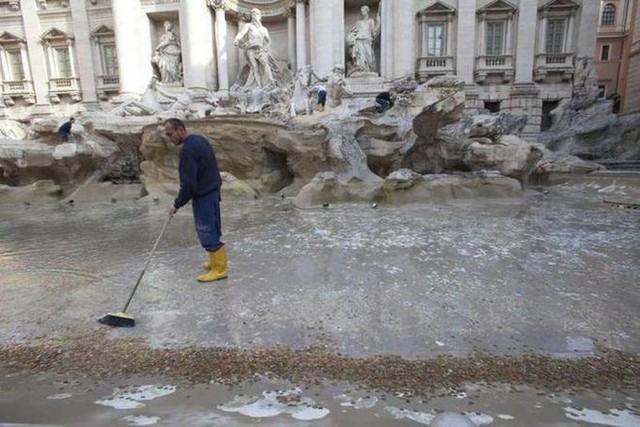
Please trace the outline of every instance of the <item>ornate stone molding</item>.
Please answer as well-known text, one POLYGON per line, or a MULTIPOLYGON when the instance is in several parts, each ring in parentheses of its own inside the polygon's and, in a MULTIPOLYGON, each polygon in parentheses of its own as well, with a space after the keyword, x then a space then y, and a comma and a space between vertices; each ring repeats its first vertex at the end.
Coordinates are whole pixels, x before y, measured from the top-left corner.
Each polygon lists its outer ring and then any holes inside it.
POLYGON ((286 11, 294 7, 297 1, 308 1, 306 0, 266 0, 262 1, 250 0, 207 0, 208 6, 215 9, 221 9, 240 18, 248 17, 252 8, 258 8, 261 12, 263 18, 283 17, 288 12, 286 11))
POLYGON ((229 11, 230 9, 229 5, 227 4, 226 0, 207 0, 207 2, 208 6, 213 8, 215 9, 219 9, 225 11, 229 11))

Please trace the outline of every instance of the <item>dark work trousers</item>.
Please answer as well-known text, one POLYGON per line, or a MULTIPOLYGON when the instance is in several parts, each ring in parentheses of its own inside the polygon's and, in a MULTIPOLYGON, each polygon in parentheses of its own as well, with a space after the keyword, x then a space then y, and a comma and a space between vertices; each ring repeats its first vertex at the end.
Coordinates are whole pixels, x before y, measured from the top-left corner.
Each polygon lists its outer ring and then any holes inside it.
POLYGON ((196 233, 203 248, 207 251, 212 252, 218 250, 223 244, 221 241, 222 231, 221 233, 220 197, 220 190, 215 190, 204 195, 193 198, 192 203, 196 233))
POLYGON ((320 90, 318 93, 318 104, 324 106, 325 106, 327 96, 327 92, 323 90, 320 90))

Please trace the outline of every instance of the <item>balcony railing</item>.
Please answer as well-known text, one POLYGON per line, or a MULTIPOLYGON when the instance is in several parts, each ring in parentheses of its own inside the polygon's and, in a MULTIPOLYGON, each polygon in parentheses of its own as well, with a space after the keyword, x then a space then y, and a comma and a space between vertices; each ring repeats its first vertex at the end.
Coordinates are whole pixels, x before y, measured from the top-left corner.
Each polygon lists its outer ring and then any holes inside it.
POLYGON ((417 60, 417 72, 419 77, 424 78, 437 75, 450 74, 454 74, 454 58, 449 56, 435 57, 419 57, 417 60))
POLYGON ((513 55, 484 55, 476 57, 476 65, 475 69, 476 81, 479 83, 483 83, 489 74, 496 75, 502 75, 503 82, 510 82, 514 74, 513 55))
POLYGON ((513 69, 513 55, 486 55, 477 57, 476 66, 477 69, 513 69))
POLYGON ((101 76, 97 76, 98 82, 98 88, 105 89, 112 89, 110 88, 117 89, 119 86, 119 76, 117 75, 99 75, 101 76))
POLYGON ((552 68, 560 69, 573 68, 575 55, 572 53, 546 53, 537 55, 536 66, 539 68, 552 68))
POLYGON ((6 81, 2 83, 2 90, 4 95, 13 96, 29 94, 33 94, 33 89, 32 82, 27 80, 22 80, 20 81, 6 81))
POLYGON ((562 74, 563 81, 571 79, 575 70, 575 53, 544 53, 536 55, 536 63, 534 71, 534 77, 536 81, 543 81, 549 73, 562 74))
POLYGON ((597 29, 598 33, 602 33, 611 35, 617 33, 621 35, 625 33, 626 29, 624 25, 615 25, 605 26, 599 25, 597 29))
POLYGON ((53 78, 49 79, 49 91, 55 93, 64 93, 75 92, 79 90, 79 79, 71 77, 69 78, 53 78))

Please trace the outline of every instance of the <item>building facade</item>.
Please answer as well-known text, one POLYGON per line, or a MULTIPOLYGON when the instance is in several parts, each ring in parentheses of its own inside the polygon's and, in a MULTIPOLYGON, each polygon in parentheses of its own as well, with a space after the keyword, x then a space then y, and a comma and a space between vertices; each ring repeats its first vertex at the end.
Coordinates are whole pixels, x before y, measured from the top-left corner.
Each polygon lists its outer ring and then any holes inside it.
POLYGON ((571 97, 573 76, 578 58, 592 58, 596 49, 596 31, 601 12, 599 2, 591 0, 0 0, 1 114, 12 117, 70 113, 83 109, 100 108, 125 96, 138 96, 145 90, 154 72, 163 66, 161 53, 166 51, 170 62, 179 60, 182 76, 168 85, 210 89, 225 94, 237 80, 248 61, 233 41, 254 8, 258 8, 271 37, 270 54, 280 66, 295 70, 308 64, 319 77, 328 76, 337 64, 345 68, 348 81, 357 96, 373 96, 395 79, 411 75, 422 81, 438 75, 454 75, 466 81, 467 109, 507 110, 530 116, 525 132, 532 135, 545 128, 548 114, 562 99, 571 97), (369 67, 363 72, 352 63, 357 43, 370 46, 369 67), (371 34, 362 36, 365 26, 371 34))
POLYGON ((633 0, 601 0, 600 5, 600 14, 598 24, 596 51, 594 52, 595 66, 597 72, 599 89, 601 98, 611 98, 616 100, 616 110, 625 103, 626 83, 626 78, 625 74, 627 57, 625 53, 630 42, 630 32, 632 21, 632 14, 633 0))
POLYGON ((629 40, 626 46, 624 55, 625 60, 624 73, 625 84, 624 99, 622 106, 622 113, 636 113, 640 112, 640 5, 638 1, 635 1, 631 10, 631 22, 629 40))

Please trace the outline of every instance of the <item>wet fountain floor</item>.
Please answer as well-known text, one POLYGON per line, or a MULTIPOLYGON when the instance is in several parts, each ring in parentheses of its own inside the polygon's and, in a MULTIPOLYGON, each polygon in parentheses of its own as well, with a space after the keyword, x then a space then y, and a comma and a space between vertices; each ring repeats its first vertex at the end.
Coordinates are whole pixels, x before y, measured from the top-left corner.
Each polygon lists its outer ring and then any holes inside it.
MULTIPOLYGON (((135 328, 108 331, 109 339, 140 339, 153 350, 192 347, 246 349, 285 347, 300 349, 311 347, 356 358, 393 354, 410 360, 431 359, 440 355, 465 357, 477 353, 507 356, 546 355, 563 360, 598 355, 603 347, 637 355, 640 351, 640 211, 603 203, 603 199, 640 199, 638 180, 618 178, 577 178, 562 185, 528 190, 522 200, 480 200, 372 209, 367 205, 340 205, 311 210, 296 210, 285 198, 223 202, 223 230, 229 253, 229 280, 204 285, 194 281, 206 254, 197 246, 189 207, 173 219, 128 312, 138 321, 135 328)), ((88 204, 0 205, 0 344, 8 347, 95 333, 105 329, 94 320, 107 312, 120 310, 166 217, 167 206, 151 201, 88 204)), ((68 425, 78 421, 53 417, 46 393, 54 394, 51 380, 38 383, 37 376, 15 377, 9 361, 2 360, 6 373, 0 383, 0 422, 62 423, 68 425), (29 388, 40 391, 41 397, 31 396, 48 416, 35 417, 27 404, 18 403, 29 388)), ((332 400, 345 390, 319 387, 317 402, 331 409, 330 415, 312 423, 280 414, 267 425, 357 425, 343 417, 354 416, 367 425, 407 425, 433 422, 429 403, 402 413, 380 404, 354 415, 353 410, 332 400)), ((486 392, 483 405, 464 402, 445 410, 461 411, 478 407, 498 425, 521 425, 507 417, 534 419, 524 408, 534 408, 534 399, 517 397, 513 402, 523 407, 512 413, 500 407, 496 392, 486 392)), ((262 395, 240 384, 227 395, 212 391, 208 396, 219 396, 209 409, 225 420, 193 425, 252 425, 242 413, 218 409, 240 391, 262 395)), ((615 394, 612 405, 595 405, 598 398, 586 393, 594 409, 619 411, 616 421, 634 416, 634 390, 624 390, 629 396, 615 394)), ((574 422, 561 405, 557 411, 545 411, 540 425, 585 425, 592 413, 574 422)), ((117 419, 94 408, 85 412, 96 419, 90 425, 107 425, 117 419)), ((190 388, 180 388, 166 400, 183 405, 190 388)), ((48 399, 65 406, 84 393, 75 390, 68 399, 48 399)), ((142 419, 119 420, 123 425, 147 422, 142 419)), ((159 423, 176 424, 163 415, 159 423)), ((107 382, 101 382, 99 387, 104 394, 107 382)))

